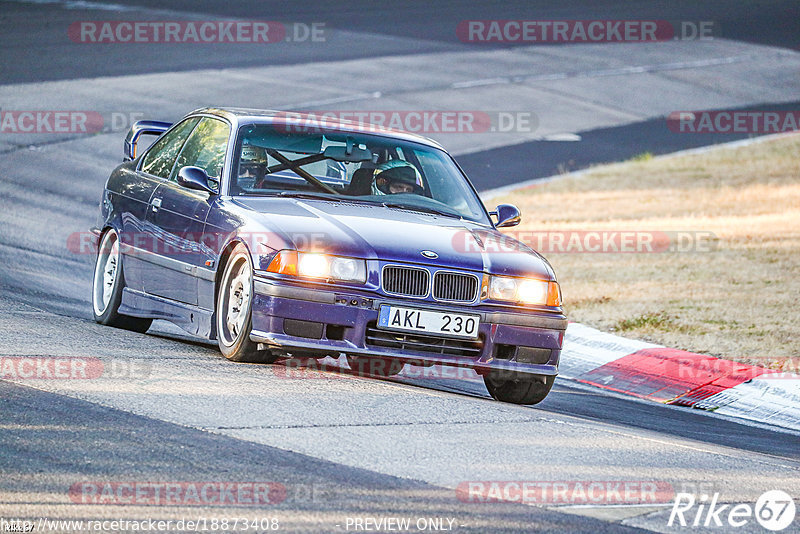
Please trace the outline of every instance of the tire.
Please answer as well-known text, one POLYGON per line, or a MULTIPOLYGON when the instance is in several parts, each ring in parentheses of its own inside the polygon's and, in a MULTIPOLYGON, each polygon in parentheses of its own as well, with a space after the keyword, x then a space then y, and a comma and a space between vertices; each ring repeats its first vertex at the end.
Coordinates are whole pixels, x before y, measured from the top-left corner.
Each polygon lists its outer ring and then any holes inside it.
POLYGON ((348 364, 351 370, 356 374, 360 376, 374 376, 389 377, 399 374, 403 369, 404 363, 399 361, 387 358, 371 357, 352 355, 347 355, 348 364))
POLYGON ((268 351, 259 351, 257 343, 252 342, 249 337, 252 327, 253 270, 249 250, 243 245, 238 243, 231 253, 226 263, 216 297, 216 321, 218 345, 222 353, 227 359, 235 362, 256 363, 272 363, 279 357, 268 351))
POLYGON ((523 405, 530 405, 537 404, 545 399, 554 384, 555 376, 533 375, 504 371, 499 373, 494 371, 484 376, 484 383, 490 395, 498 401, 523 405))
POLYGON ((122 255, 119 250, 119 236, 115 230, 110 229, 102 236, 96 260, 92 285, 92 298, 93 316, 97 323, 142 333, 148 330, 152 322, 152 319, 133 317, 119 314, 118 310, 121 303, 122 293, 125 286, 122 255))

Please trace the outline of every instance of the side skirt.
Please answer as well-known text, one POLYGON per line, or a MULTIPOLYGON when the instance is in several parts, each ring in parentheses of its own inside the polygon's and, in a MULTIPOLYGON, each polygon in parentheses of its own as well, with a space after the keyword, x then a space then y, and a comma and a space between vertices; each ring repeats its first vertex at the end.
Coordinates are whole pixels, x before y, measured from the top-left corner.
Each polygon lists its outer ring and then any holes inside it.
POLYGON ((192 334, 210 339, 215 339, 212 337, 213 311, 151 295, 124 287, 119 313, 130 316, 168 320, 192 334))

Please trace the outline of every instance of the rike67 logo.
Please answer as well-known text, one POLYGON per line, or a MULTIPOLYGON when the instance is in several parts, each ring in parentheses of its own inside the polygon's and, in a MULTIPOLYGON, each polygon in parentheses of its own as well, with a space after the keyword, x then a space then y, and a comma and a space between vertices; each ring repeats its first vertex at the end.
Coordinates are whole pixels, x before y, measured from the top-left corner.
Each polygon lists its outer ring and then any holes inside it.
POLYGON ((689 493, 677 493, 672 508, 667 525, 671 527, 706 528, 720 528, 722 532, 734 528, 740 528, 750 524, 754 518, 765 529, 772 531, 781 531, 792 525, 796 514, 796 506, 791 496, 782 490, 771 490, 762 494, 757 500, 754 506, 748 503, 719 504, 719 493, 714 493, 710 500, 708 495, 702 495, 698 498, 689 493))

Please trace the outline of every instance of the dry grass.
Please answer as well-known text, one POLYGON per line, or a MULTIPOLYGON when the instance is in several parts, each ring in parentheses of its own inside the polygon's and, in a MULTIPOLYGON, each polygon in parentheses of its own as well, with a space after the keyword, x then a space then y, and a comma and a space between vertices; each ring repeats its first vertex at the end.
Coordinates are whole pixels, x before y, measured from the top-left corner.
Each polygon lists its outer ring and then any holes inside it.
POLYGON ((677 348, 795 372, 800 356, 800 147, 800 134, 735 149, 720 148, 704 154, 663 158, 640 157, 628 162, 602 167, 581 176, 568 177, 493 199, 493 203, 516 203, 525 215, 522 225, 510 231, 574 230, 697 231, 714 233, 716 240, 712 251, 639 253, 545 253, 560 277, 568 318, 603 329, 677 348))

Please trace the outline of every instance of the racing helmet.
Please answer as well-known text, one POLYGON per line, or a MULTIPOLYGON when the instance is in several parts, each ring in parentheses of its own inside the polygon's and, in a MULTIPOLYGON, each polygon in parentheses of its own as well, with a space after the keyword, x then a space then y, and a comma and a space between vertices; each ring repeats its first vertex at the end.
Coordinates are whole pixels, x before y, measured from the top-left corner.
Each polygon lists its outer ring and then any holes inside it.
POLYGON ((246 171, 254 176, 260 178, 263 174, 265 165, 267 164, 267 157, 265 148, 247 144, 243 144, 240 156, 239 167, 239 174, 240 178, 246 171))
POLYGON ((422 181, 420 173, 414 165, 406 161, 397 159, 384 162, 376 167, 373 174, 373 180, 370 192, 374 195, 384 195, 391 194, 398 191, 392 191, 393 187, 400 184, 406 184, 411 186, 410 190, 405 192, 421 193, 422 189, 422 181))

